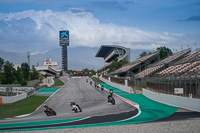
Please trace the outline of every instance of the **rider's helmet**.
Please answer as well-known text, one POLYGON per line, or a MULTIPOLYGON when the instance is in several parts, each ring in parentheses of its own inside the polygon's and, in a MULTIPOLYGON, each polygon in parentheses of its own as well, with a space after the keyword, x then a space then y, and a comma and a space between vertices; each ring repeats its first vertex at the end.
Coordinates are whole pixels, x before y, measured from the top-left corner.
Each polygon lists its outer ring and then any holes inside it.
POLYGON ((75 103, 75 102, 71 102, 71 106, 76 104, 75 103))
POLYGON ((46 104, 43 105, 46 109, 47 105, 46 104))
POLYGON ((111 91, 113 91, 112 86, 110 90, 111 91))

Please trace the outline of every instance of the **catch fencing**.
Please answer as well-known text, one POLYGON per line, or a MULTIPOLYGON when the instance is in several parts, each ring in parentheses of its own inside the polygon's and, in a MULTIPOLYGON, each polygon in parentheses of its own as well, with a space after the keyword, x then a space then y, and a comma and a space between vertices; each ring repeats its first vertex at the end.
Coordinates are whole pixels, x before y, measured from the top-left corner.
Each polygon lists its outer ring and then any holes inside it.
POLYGON ((173 95, 184 96, 182 97, 198 98, 199 100, 200 96, 200 75, 183 75, 179 76, 171 75, 172 76, 162 77, 147 77, 146 80, 146 89, 150 90, 154 92, 168 94, 173 95))

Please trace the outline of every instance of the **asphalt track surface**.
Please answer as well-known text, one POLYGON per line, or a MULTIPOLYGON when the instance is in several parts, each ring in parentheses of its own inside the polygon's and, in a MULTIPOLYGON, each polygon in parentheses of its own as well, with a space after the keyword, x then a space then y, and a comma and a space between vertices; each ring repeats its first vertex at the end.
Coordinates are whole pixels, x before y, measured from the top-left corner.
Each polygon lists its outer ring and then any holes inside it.
POLYGON ((58 115, 49 117, 44 112, 44 107, 42 106, 39 108, 29 116, 21 118, 12 119, 6 120, 0 120, 0 124, 11 123, 9 124, 16 123, 37 122, 42 121, 46 121, 66 119, 81 118, 87 118, 79 121, 62 123, 33 126, 22 126, 18 127, 0 128, 0 130, 18 129, 33 128, 37 128, 53 126, 69 126, 74 125, 91 124, 108 122, 119 121, 132 117, 138 113, 138 110, 134 107, 123 101, 119 97, 114 97, 116 101, 116 105, 112 105, 112 104, 107 102, 107 97, 108 93, 95 88, 88 83, 86 83, 86 78, 69 78, 71 79, 62 78, 62 80, 66 84, 61 88, 44 103, 48 105, 54 109, 58 115), (70 104, 71 101, 76 102, 82 108, 83 112, 77 113, 72 112, 70 104))

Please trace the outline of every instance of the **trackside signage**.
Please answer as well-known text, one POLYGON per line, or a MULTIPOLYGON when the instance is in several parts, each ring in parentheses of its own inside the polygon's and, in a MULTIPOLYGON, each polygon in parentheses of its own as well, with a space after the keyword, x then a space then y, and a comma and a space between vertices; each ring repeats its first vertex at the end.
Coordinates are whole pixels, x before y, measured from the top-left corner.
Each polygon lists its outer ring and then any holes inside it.
POLYGON ((60 39, 59 43, 60 41, 60 46, 69 46, 69 31, 59 31, 59 41, 60 39))
POLYGON ((183 88, 174 88, 174 94, 183 94, 183 88))

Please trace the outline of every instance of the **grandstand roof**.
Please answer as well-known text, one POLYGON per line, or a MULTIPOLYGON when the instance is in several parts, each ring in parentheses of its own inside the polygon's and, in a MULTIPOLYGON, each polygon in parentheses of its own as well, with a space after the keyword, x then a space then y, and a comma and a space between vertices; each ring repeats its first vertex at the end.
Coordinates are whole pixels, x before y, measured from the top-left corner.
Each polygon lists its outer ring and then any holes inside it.
POLYGON ((99 49, 95 57, 103 57, 106 63, 107 61, 108 63, 114 61, 112 60, 117 59, 119 61, 123 59, 127 60, 129 63, 130 59, 130 53, 129 49, 121 46, 115 45, 102 45, 99 49))
POLYGON ((115 45, 102 45, 99 49, 95 57, 104 57, 114 48, 118 46, 115 45))

